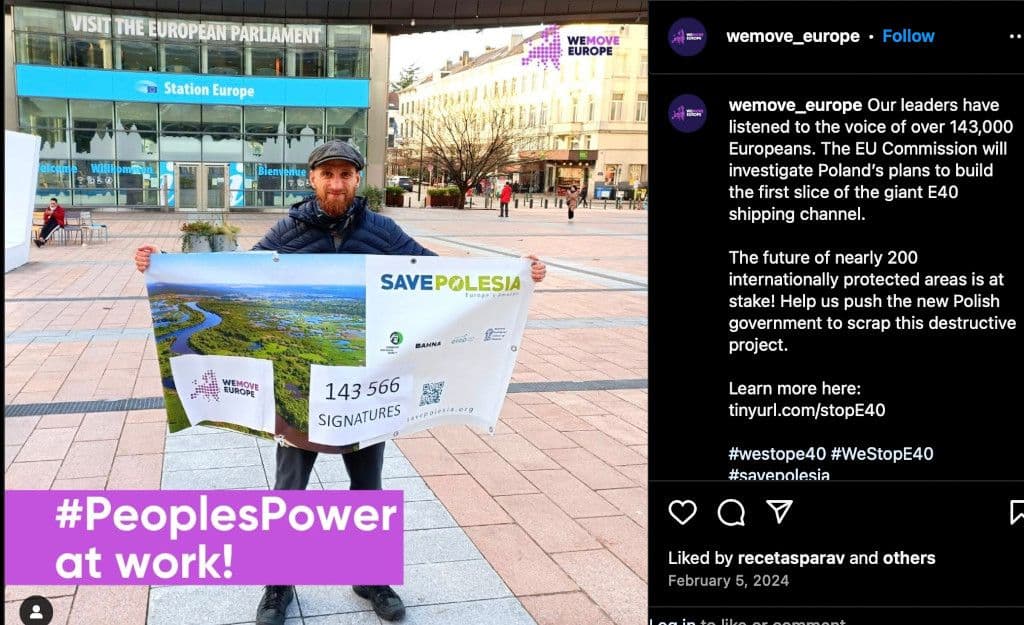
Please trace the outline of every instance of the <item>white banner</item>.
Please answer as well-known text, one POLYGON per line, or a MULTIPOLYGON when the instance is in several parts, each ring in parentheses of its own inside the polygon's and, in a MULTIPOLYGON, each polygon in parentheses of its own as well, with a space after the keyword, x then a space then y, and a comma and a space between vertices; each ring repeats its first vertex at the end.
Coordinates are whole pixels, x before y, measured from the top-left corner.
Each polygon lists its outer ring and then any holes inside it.
POLYGON ((171 432, 202 422, 227 423, 282 437, 292 445, 317 451, 336 452, 444 423, 468 424, 493 433, 515 363, 533 287, 527 259, 457 259, 433 257, 277 254, 261 253, 175 254, 155 255, 146 274, 171 432), (216 402, 196 389, 217 386, 221 399, 258 382, 259 396, 271 404, 276 418, 235 405, 247 395, 216 402), (212 357, 240 363, 265 363, 264 376, 257 381, 256 370, 214 368, 212 357), (248 382, 241 387, 224 382, 229 379, 248 382))
POLYGON ((413 380, 411 374, 397 374, 393 367, 333 367, 312 365, 310 384, 309 440, 314 443, 341 446, 359 442, 366 446, 372 440, 382 440, 396 436, 405 429, 413 406, 413 380))
POLYGON ((179 395, 189 421, 194 425, 204 421, 217 420, 228 422, 274 435, 275 427, 273 362, 267 360, 230 356, 182 355, 170 359, 170 365, 179 395))
POLYGON ((407 257, 369 256, 366 265, 367 285, 367 310, 376 313, 367 315, 367 364, 375 365, 409 363, 417 385, 415 405, 405 431, 412 432, 445 423, 469 424, 492 433, 514 368, 528 310, 528 297, 533 288, 528 261, 520 259, 455 259, 439 257, 407 257))

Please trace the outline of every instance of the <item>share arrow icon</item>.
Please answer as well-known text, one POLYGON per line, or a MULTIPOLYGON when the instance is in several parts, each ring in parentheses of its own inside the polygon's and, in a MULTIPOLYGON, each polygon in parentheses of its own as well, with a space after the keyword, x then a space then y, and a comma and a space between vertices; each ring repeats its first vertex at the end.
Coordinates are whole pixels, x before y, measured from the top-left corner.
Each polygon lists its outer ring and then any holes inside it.
POLYGON ((766 500, 766 502, 772 509, 775 514, 777 522, 780 525, 790 510, 794 500, 790 499, 785 500, 766 500))

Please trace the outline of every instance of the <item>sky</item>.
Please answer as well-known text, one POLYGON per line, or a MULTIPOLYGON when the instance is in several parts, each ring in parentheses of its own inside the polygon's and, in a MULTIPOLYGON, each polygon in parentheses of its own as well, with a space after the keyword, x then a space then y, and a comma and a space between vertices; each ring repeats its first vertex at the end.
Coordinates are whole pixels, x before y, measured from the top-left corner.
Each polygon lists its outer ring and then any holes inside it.
POLYGON ((273 285, 278 284, 294 285, 298 283, 306 285, 361 285, 365 283, 364 263, 362 255, 330 254, 294 254, 280 255, 280 261, 275 263, 270 252, 249 252, 243 253, 191 254, 153 255, 151 267, 146 273, 147 282, 165 282, 177 284, 273 285))
POLYGON ((412 64, 418 65, 420 69, 418 77, 422 78, 443 66, 447 60, 456 60, 460 58, 462 51, 467 50, 472 58, 484 52, 487 45, 494 47, 507 46, 513 33, 522 34, 524 39, 541 30, 542 26, 538 25, 524 26, 462 30, 454 31, 439 31, 420 34, 395 36, 391 38, 390 56, 389 81, 398 81, 402 68, 412 64))

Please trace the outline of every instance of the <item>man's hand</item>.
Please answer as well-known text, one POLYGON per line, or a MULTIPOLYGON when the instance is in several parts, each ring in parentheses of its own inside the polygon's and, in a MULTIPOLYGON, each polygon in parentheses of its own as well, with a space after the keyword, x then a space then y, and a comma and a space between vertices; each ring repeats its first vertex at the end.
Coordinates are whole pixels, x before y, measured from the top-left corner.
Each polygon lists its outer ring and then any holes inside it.
POLYGON ((150 264, 150 255, 156 253, 161 253, 159 246, 148 244, 138 247, 134 257, 134 261, 139 272, 145 272, 148 268, 150 264))
POLYGON ((535 283, 539 283, 544 280, 546 273, 546 265, 535 255, 530 255, 526 256, 533 261, 531 264, 531 277, 535 283))

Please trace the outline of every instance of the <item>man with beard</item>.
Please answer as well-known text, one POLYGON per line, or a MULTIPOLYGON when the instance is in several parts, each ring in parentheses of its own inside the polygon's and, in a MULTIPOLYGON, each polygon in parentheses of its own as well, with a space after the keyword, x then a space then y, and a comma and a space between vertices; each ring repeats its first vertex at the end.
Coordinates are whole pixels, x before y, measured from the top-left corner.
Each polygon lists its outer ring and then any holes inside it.
MULTIPOLYGON (((313 197, 292 206, 287 217, 282 219, 254 246, 253 250, 272 250, 281 253, 337 253, 415 255, 437 255, 411 238, 390 218, 370 211, 365 198, 356 196, 365 162, 359 151, 345 141, 333 140, 313 149, 308 161, 310 183, 315 193, 313 197)), ((275 490, 305 490, 318 452, 280 444, 276 449, 276 469, 275 490)), ((342 454, 351 482, 351 490, 381 490, 385 442, 342 454)), ((283 625, 288 607, 294 596, 294 586, 267 586, 257 610, 256 625, 283 625)), ((390 586, 352 586, 355 594, 370 600, 377 615, 389 621, 402 619, 405 612, 403 602, 390 586)), ((147 244, 139 247, 135 255, 136 266, 142 273, 148 268, 151 254, 161 252, 157 246, 147 244)), ((537 283, 546 276, 546 265, 533 255, 530 276, 537 283)))

